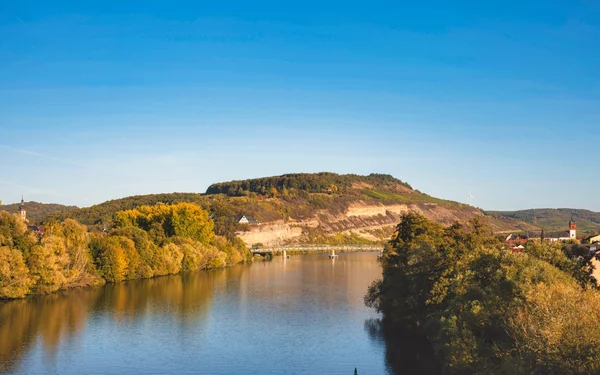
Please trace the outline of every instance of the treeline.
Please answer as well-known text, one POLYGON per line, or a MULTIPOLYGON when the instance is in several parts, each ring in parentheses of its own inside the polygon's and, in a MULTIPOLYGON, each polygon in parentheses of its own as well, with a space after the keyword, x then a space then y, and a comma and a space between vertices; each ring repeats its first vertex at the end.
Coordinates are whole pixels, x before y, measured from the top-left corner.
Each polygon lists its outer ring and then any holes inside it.
POLYGON ((386 324, 412 332, 428 341, 441 373, 450 374, 513 374, 521 373, 542 374, 563 373, 591 374, 600 372, 600 329, 596 317, 600 307, 600 295, 596 288, 596 281, 591 275, 593 268, 586 254, 570 252, 560 244, 529 242, 523 253, 514 253, 506 249, 488 228, 476 219, 465 225, 458 224, 445 228, 417 214, 410 213, 404 216, 382 257, 383 279, 373 283, 364 301, 382 313, 386 324))
MULTIPOLYGON (((156 194, 140 195, 107 201, 100 204, 84 208, 73 208, 59 212, 51 213, 41 218, 44 222, 52 219, 62 221, 69 218, 74 219, 87 226, 96 226, 100 229, 111 225, 115 214, 120 211, 135 209, 141 206, 150 205, 155 205, 159 203, 166 204, 189 203, 194 203, 206 208, 201 194, 193 193, 168 193, 163 194, 156 194)), ((26 209, 29 210, 28 204, 26 209)))
POLYGON ((117 214, 114 228, 106 232, 88 232, 87 228, 73 219, 68 219, 62 222, 51 221, 46 224, 46 234, 40 238, 28 231, 25 224, 15 215, 0 211, 0 298, 20 298, 30 294, 44 294, 67 288, 100 285, 106 282, 115 282, 159 276, 203 269, 221 267, 250 259, 251 254, 242 241, 236 237, 222 237, 214 234, 214 224, 207 212, 196 205, 187 202, 173 205, 142 206, 132 210, 122 211, 117 214))
POLYGON ((229 196, 246 196, 252 193, 263 195, 271 195, 283 194, 287 191, 302 191, 312 193, 347 193, 354 183, 365 183, 379 189, 390 189, 395 190, 397 185, 403 186, 412 190, 410 185, 397 179, 390 175, 384 174, 371 174, 367 176, 362 176, 354 174, 341 175, 328 172, 321 172, 312 174, 308 173, 294 174, 287 174, 280 176, 253 179, 218 183, 212 185, 207 189, 206 194, 225 194, 229 196))

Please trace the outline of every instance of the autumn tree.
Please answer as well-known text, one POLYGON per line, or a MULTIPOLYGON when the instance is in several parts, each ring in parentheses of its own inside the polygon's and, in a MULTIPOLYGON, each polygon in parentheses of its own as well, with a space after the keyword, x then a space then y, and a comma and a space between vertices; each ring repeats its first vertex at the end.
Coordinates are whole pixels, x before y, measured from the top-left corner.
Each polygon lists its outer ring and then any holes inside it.
POLYGON ((159 276, 179 273, 181 269, 184 254, 179 246, 173 243, 168 243, 159 247, 155 254, 154 264, 155 268, 154 269, 155 275, 159 276))
POLYGON ((173 205, 142 206, 132 210, 117 212, 115 220, 117 227, 125 227, 132 226, 140 228, 148 232, 157 244, 161 244, 165 242, 167 238, 176 236, 192 238, 203 243, 209 243, 213 236, 214 224, 208 215, 208 213, 197 205, 189 203, 181 203, 173 205))
POLYGON ((135 246, 132 240, 121 236, 106 236, 95 240, 94 245, 97 253, 96 264, 99 271, 106 281, 111 282, 120 282, 126 279, 129 271, 128 264, 127 253, 135 250, 135 246))
POLYGON ((67 281, 65 274, 70 262, 64 243, 60 237, 56 236, 50 236, 43 239, 40 245, 37 245, 32 248, 27 259, 27 264, 30 270, 32 277, 35 282, 33 289, 34 293, 49 293, 54 292, 66 285, 67 281))
POLYGON ((155 254, 157 250, 157 245, 153 242, 151 240, 147 232, 139 228, 130 226, 113 230, 110 235, 115 236, 119 236, 128 238, 134 242, 135 249, 138 255, 131 252, 132 257, 137 258, 139 254, 139 260, 134 259, 129 261, 130 265, 131 278, 149 278, 154 276, 154 260, 156 259, 155 254))
POLYGON ((4 211, 0 211, 0 246, 7 246, 12 249, 16 249, 25 254, 38 242, 36 236, 27 230, 26 224, 17 216, 4 211))
POLYGON ((23 259, 22 254, 19 250, 11 249, 6 246, 0 246, 0 299, 13 298, 21 298, 28 294, 33 283, 30 277, 28 269, 23 259))

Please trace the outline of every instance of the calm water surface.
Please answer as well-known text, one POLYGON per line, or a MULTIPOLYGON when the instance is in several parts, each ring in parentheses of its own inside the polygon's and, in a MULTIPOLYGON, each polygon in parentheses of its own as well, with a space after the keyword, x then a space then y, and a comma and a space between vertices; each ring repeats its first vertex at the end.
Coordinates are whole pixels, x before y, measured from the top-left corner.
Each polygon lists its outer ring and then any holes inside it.
POLYGON ((372 320, 378 316, 363 304, 363 297, 372 281, 382 276, 375 253, 344 253, 333 261, 323 254, 298 255, 286 260, 278 259, 223 269, 110 285, 101 288, 73 291, 23 300, 0 303, 0 373, 51 374, 180 374, 192 373, 215 374, 352 374, 356 366, 359 374, 386 374, 385 345, 374 331, 372 320))

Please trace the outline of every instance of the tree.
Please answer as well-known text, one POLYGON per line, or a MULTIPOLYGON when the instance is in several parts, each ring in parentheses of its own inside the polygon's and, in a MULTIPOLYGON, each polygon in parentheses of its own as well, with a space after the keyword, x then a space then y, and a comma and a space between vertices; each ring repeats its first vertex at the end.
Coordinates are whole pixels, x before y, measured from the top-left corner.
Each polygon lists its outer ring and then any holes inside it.
POLYGON ((43 239, 41 244, 33 247, 27 259, 27 264, 30 270, 32 278, 36 282, 32 290, 36 293, 42 293, 40 294, 55 292, 64 286, 67 282, 65 275, 65 271, 69 265, 70 261, 63 242, 59 236, 48 236, 43 239))
POLYGON ((96 261, 98 269, 106 281, 111 282, 120 282, 126 279, 128 275, 128 262, 125 248, 135 248, 133 241, 125 237, 117 236, 111 236, 98 239, 96 244, 97 248, 97 256, 96 261))
POLYGON ((87 228, 72 219, 66 219, 59 227, 60 236, 63 241, 67 255, 69 259, 69 263, 63 272, 65 276, 67 285, 85 285, 90 283, 95 284, 99 282, 96 278, 92 265, 92 259, 88 249, 89 239, 87 232, 87 228))
POLYGON ((7 246, 13 249, 16 249, 25 254, 38 242, 36 237, 32 233, 28 231, 25 223, 17 216, 4 211, 0 211, 0 246, 7 246))
POLYGON ((453 374, 468 373, 490 374, 511 373, 599 373, 600 367, 600 329, 594 322, 594 313, 600 306, 600 294, 581 280, 591 276, 581 272, 587 268, 586 264, 576 262, 565 253, 560 244, 552 244, 532 242, 523 253, 517 254, 504 250, 490 230, 476 220, 463 225, 457 224, 442 228, 419 215, 409 214, 403 216, 395 236, 385 250, 383 260, 383 278, 371 286, 364 302, 382 311, 384 321, 396 327, 408 327, 426 338, 432 347, 443 373, 453 374))
POLYGON ((210 243, 214 235, 214 223, 209 217, 208 212, 193 204, 182 203, 177 205, 172 206, 172 215, 173 235, 181 237, 187 237, 195 240, 201 243, 206 244, 210 243))
POLYGON ((154 263, 155 267, 154 271, 156 275, 163 276, 161 275, 175 274, 179 273, 181 269, 183 257, 184 255, 180 247, 172 243, 168 243, 158 248, 155 255, 154 263))
POLYGON ((132 210, 117 212, 115 220, 117 228, 133 226, 147 231, 152 239, 159 245, 163 243, 170 237, 178 236, 191 238, 206 244, 208 244, 214 234, 214 223, 209 217, 208 212, 204 210, 195 204, 187 203, 181 203, 173 205, 142 206, 132 210))
POLYGON ((202 263, 204 256, 207 251, 207 247, 201 243, 196 241, 191 240, 186 238, 175 238, 174 242, 181 250, 183 254, 181 265, 181 271, 186 272, 198 270, 202 267, 202 263))
MULTIPOLYGON (((134 259, 134 261, 129 263, 130 273, 132 278, 149 278, 154 276, 154 270, 155 266, 153 262, 155 257, 157 246, 151 241, 147 232, 139 228, 130 226, 131 227, 120 228, 116 229, 111 232, 111 236, 119 236, 128 238, 134 242, 135 249, 139 257, 139 261, 134 259)), ((137 257, 134 253, 130 253, 133 258, 137 257)))
POLYGON ((0 246, 0 299, 13 298, 21 298, 28 294, 33 283, 29 274, 29 270, 25 264, 21 252, 15 249, 11 249, 6 246, 0 246))

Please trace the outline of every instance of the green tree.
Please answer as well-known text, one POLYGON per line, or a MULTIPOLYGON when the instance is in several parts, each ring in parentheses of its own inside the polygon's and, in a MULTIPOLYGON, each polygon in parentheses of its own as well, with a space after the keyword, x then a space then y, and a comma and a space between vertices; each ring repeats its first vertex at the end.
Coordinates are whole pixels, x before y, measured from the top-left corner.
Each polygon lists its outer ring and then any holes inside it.
POLYGON ((396 234, 385 250, 383 260, 383 279, 373 284, 364 302, 382 311, 385 322, 398 326, 409 327, 425 336, 430 343, 444 373, 451 374, 550 373, 597 373, 600 369, 600 327, 593 322, 596 310, 600 305, 600 294, 579 279, 577 269, 586 269, 586 264, 574 262, 558 245, 531 242, 524 253, 517 254, 504 250, 491 231, 476 220, 463 225, 457 224, 444 228, 430 222, 420 215, 406 214, 399 225, 396 234))

